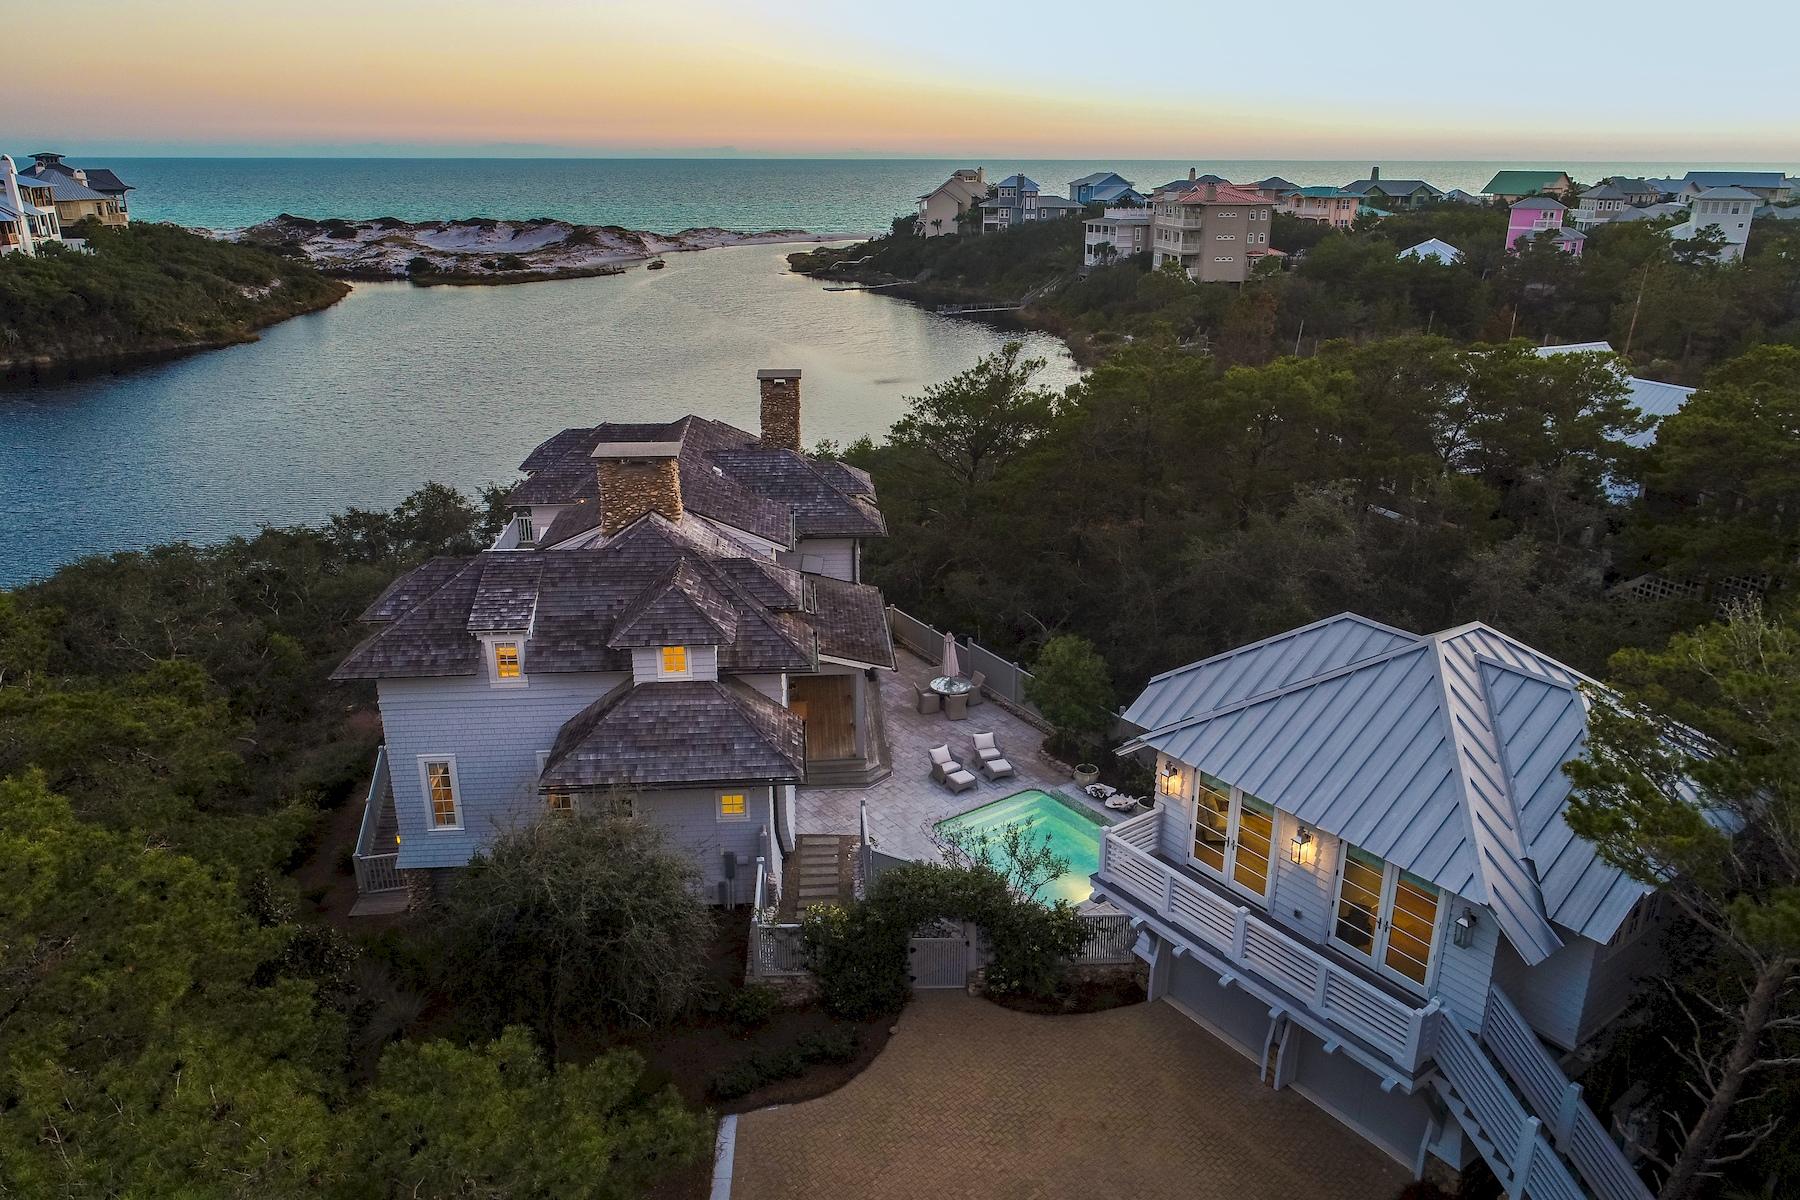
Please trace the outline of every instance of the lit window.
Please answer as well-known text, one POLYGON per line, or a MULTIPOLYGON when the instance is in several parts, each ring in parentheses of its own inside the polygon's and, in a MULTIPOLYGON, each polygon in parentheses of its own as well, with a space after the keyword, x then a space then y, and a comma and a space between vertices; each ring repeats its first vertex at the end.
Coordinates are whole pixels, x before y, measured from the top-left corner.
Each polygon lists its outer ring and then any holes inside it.
POLYGON ((424 764, 424 770, 433 828, 454 828, 460 825, 455 785, 453 762, 449 760, 427 760, 424 764))
POLYGON ((661 648, 661 668, 664 674, 678 674, 685 673, 688 669, 687 648, 680 646, 671 646, 661 648))
POLYGON ((497 643, 494 648, 495 670, 496 679, 515 680, 522 678, 520 651, 517 643, 497 643))
POLYGON ((719 796, 719 815, 721 819, 740 819, 747 816, 746 795, 739 793, 726 793, 719 796))
POLYGON ((573 798, 570 793, 559 791, 552 791, 547 794, 547 808, 554 813, 572 813, 574 808, 573 798))

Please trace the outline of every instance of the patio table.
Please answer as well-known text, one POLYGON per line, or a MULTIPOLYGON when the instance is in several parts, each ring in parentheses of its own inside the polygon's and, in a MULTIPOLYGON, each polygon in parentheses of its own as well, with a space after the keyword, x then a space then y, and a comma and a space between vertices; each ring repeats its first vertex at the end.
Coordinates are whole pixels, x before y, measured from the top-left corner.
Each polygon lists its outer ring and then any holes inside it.
POLYGON ((959 677, 947 676, 933 677, 929 684, 930 689, 941 696, 952 696, 965 695, 972 691, 973 685, 971 680, 959 677))

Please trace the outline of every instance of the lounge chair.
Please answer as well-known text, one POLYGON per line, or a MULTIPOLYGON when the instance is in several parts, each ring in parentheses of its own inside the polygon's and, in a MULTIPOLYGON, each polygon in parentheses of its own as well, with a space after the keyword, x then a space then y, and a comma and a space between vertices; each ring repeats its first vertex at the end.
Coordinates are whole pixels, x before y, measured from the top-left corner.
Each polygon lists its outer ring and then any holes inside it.
POLYGON ((976 671, 971 678, 972 687, 967 696, 968 706, 973 707, 986 702, 981 691, 987 677, 984 672, 976 671))
POLYGON ((952 694, 944 697, 944 709, 948 719, 954 721, 966 719, 969 700, 968 694, 952 694))
POLYGON ((978 781, 974 775, 968 772, 951 753, 947 744, 930 749, 931 775, 934 780, 956 793, 975 787, 978 781))
POLYGON ((997 736, 992 731, 973 734, 973 745, 976 757, 983 761, 1004 758, 1004 754, 997 744, 997 736))
POLYGON ((914 684, 916 711, 921 714, 929 714, 939 712, 941 708, 941 697, 937 692, 922 688, 914 684))

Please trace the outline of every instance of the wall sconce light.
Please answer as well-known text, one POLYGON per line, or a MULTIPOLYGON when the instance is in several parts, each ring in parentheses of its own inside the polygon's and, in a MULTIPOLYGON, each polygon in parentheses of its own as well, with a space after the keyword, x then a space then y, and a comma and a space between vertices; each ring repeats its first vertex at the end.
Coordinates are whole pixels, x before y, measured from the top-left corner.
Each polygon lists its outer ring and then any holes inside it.
POLYGON ((1317 852, 1317 841, 1309 830, 1302 826, 1291 842, 1291 862, 1308 868, 1316 862, 1317 852))
POLYGON ((1166 795, 1175 795, 1179 793, 1180 768, 1173 762, 1166 762, 1160 772, 1160 791, 1166 795))
POLYGON ((1453 922, 1453 943, 1460 948, 1467 948, 1472 945, 1477 921, 1476 913, 1466 906, 1453 922))

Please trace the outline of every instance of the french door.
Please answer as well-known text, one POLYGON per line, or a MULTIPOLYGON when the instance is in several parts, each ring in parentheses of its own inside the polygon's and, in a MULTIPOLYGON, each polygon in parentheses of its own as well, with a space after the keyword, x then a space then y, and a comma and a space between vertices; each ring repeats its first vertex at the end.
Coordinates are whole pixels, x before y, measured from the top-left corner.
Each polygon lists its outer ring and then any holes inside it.
POLYGON ((1425 987, 1439 935, 1440 892, 1431 884, 1357 847, 1346 844, 1339 876, 1331 940, 1336 946, 1368 961, 1381 973, 1417 989, 1425 987))
POLYGON ((1274 809, 1269 805, 1239 789, 1203 773, 1199 775, 1192 859, 1199 867, 1259 902, 1267 898, 1272 875, 1272 849, 1274 837, 1274 809))

